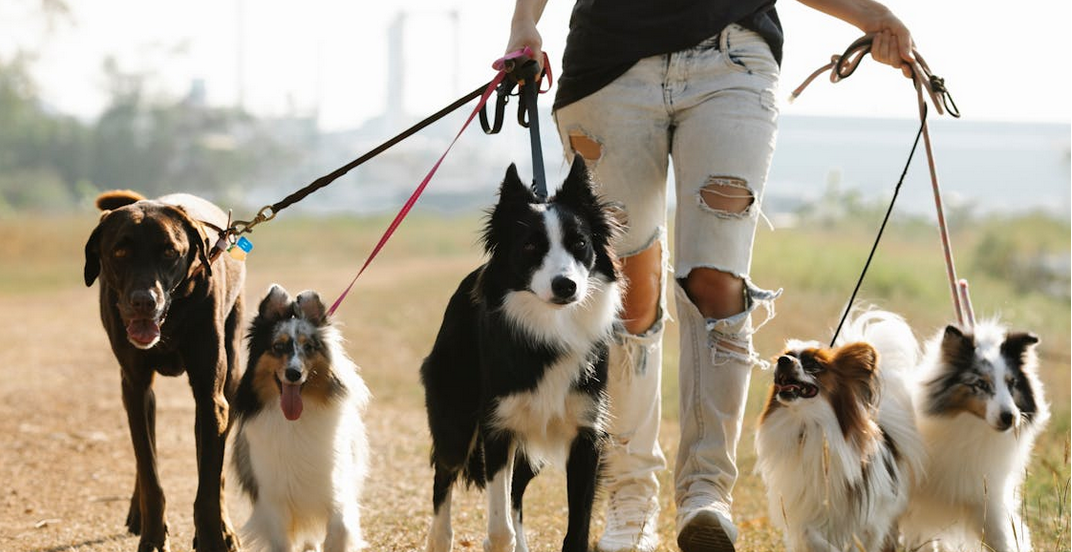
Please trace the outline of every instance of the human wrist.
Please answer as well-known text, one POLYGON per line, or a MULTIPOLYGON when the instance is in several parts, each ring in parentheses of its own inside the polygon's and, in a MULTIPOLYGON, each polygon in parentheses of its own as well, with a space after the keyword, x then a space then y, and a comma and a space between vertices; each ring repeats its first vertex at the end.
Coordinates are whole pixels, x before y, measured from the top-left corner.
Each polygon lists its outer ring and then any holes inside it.
POLYGON ((883 4, 873 1, 860 2, 858 12, 853 14, 853 18, 849 22, 865 33, 871 33, 880 31, 888 27, 889 22, 894 16, 891 10, 883 4))

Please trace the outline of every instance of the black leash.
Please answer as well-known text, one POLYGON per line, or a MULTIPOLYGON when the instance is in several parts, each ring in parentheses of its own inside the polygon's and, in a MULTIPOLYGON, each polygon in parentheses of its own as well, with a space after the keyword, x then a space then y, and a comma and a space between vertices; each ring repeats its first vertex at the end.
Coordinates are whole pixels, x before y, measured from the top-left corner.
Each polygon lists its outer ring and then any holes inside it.
MULTIPOLYGON (((928 106, 924 98, 925 90, 939 115, 947 113, 956 118, 961 115, 942 78, 934 75, 918 51, 913 49, 913 61, 908 63, 918 98, 920 127, 884 218, 862 271, 829 345, 833 347, 848 316, 880 241, 921 137, 925 140, 934 189, 940 227, 957 313, 963 324, 962 307, 953 270, 952 254, 948 244, 933 158, 930 148, 927 127, 928 106)), ((830 70, 830 81, 835 83, 852 75, 858 67, 865 55, 871 52, 873 35, 867 35, 855 41, 840 55, 833 55, 830 62, 814 72, 791 93, 790 101, 794 99, 820 74, 830 70)), ((965 309, 970 312, 970 305, 967 301, 966 282, 963 282, 965 309)))
POLYGON ((830 347, 834 347, 837 338, 846 320, 874 256, 892 212, 900 190, 924 130, 926 114, 926 108, 922 115, 923 120, 918 131, 901 175, 895 187, 893 195, 865 264, 831 340, 830 347))
POLYGON ((517 118, 519 125, 529 130, 533 169, 533 181, 532 188, 539 201, 546 201, 548 194, 539 125, 538 106, 538 97, 541 92, 539 76, 546 76, 551 79, 545 53, 543 75, 539 74, 540 68, 535 59, 528 59, 519 65, 509 60, 506 67, 507 77, 498 87, 493 122, 489 123, 487 114, 482 110, 479 115, 482 128, 486 134, 495 134, 501 131, 504 118, 505 108, 515 86, 520 87, 517 95, 519 99, 517 118))
POLYGON ((329 173, 318 178, 304 187, 290 194, 280 201, 262 208, 251 221, 235 221, 229 228, 231 234, 235 236, 252 231, 253 227, 260 223, 273 219, 279 212, 304 199, 311 194, 330 184, 350 171, 458 109, 475 98, 479 98, 491 82, 489 81, 472 91, 357 158, 329 173))

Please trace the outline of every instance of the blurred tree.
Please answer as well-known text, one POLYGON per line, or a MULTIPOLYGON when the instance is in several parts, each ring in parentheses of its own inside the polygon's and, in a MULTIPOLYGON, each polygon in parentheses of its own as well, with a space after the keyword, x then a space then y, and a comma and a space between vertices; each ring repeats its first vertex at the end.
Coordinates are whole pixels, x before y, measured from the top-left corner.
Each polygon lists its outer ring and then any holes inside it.
POLYGON ((0 57, 0 213, 14 209, 66 210, 108 188, 130 188, 151 197, 177 191, 195 192, 213 199, 235 200, 267 171, 278 170, 298 157, 292 146, 280 146, 267 124, 235 109, 206 106, 202 84, 195 82, 186 98, 151 98, 145 91, 152 74, 124 71, 113 58, 103 63, 104 78, 110 99, 107 108, 96 121, 84 123, 71 116, 55 113, 42 102, 30 72, 31 56, 23 53, 6 62, 0 57))
POLYGON ((36 88, 28 70, 28 55, 19 53, 9 62, 0 61, 0 173, 4 176, 0 181, 0 205, 23 205, 32 197, 37 207, 60 209, 69 207, 74 197, 71 191, 83 173, 86 161, 84 126, 73 118, 49 113, 39 102, 36 88), (25 193, 27 187, 37 187, 33 194, 25 193))

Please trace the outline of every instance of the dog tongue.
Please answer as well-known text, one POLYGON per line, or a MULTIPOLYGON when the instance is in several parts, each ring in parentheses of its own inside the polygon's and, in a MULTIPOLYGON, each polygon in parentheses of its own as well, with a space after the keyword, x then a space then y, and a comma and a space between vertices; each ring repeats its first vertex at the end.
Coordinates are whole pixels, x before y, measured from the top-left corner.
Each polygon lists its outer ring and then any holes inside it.
POLYGON ((155 320, 147 319, 136 319, 129 322, 126 329, 129 337, 138 343, 143 344, 148 344, 152 342, 160 336, 160 327, 155 320))
POLYGON ((301 384, 282 383, 281 407, 285 417, 289 420, 293 421, 299 419, 303 409, 303 402, 300 394, 301 388, 301 384))

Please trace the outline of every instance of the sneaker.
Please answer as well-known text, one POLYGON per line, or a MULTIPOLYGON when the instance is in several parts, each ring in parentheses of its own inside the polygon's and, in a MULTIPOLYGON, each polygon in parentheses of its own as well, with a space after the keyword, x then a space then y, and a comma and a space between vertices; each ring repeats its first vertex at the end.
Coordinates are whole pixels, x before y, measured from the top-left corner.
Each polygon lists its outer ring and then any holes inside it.
POLYGON ((693 511, 683 517, 677 540, 678 546, 682 552, 735 552, 734 543, 736 536, 736 530, 727 517, 712 508, 706 508, 693 511))
POLYGON ((612 490, 608 498, 605 528, 602 536, 595 547, 598 552, 653 552, 658 544, 656 529, 659 508, 657 499, 649 486, 641 483, 630 483, 612 490))

